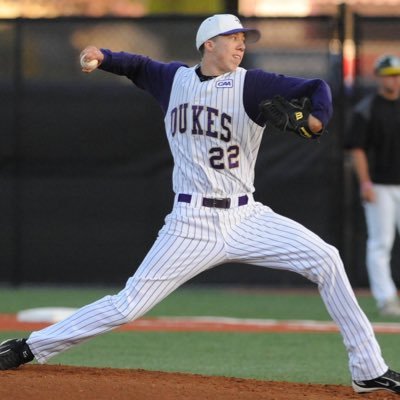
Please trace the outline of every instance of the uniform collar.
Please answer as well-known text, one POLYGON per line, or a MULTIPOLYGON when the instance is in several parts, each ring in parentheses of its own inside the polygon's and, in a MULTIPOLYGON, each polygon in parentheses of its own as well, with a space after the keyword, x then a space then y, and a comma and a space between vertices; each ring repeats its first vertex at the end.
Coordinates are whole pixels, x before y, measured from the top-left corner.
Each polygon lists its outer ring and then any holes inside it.
POLYGON ((210 76, 204 75, 202 74, 200 65, 198 65, 195 69, 196 74, 197 74, 201 82, 207 81, 213 79, 217 77, 218 76, 210 76))

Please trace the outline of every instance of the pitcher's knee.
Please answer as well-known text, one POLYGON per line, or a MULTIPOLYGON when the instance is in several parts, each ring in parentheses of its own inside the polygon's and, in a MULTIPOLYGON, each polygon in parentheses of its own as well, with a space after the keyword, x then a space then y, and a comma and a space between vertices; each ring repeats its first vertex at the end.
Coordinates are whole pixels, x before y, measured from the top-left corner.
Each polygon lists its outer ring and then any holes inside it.
POLYGON ((113 305, 121 315, 125 322, 130 322, 144 315, 164 298, 163 296, 155 294, 154 290, 149 290, 148 286, 140 284, 136 285, 134 282, 133 284, 129 284, 117 294, 113 296, 110 296, 110 300, 113 305))
POLYGON ((336 247, 325 243, 325 246, 321 247, 317 254, 313 257, 314 261, 314 267, 310 269, 308 276, 310 280, 318 284, 320 284, 328 280, 334 279, 338 272, 341 273, 344 269, 342 261, 339 252, 336 247))
POLYGON ((338 250, 335 246, 331 245, 327 245, 326 250, 325 248, 326 253, 326 257, 324 258, 328 258, 331 259, 333 263, 342 263, 341 257, 338 250))
POLYGON ((131 322, 140 316, 144 314, 140 312, 140 307, 138 297, 133 297, 129 296, 125 290, 122 291, 115 295, 109 297, 110 304, 117 310, 120 316, 120 321, 122 324, 131 322))

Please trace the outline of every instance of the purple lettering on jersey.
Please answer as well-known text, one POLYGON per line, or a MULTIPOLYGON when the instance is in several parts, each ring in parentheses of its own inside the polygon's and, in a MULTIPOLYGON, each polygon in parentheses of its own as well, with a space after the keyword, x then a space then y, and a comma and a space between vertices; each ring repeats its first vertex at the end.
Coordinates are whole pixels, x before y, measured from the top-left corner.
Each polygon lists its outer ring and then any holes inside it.
POLYGON ((230 169, 236 168, 239 167, 239 153, 240 149, 239 146, 235 145, 228 147, 227 151, 228 157, 228 165, 230 169))
POLYGON ((192 119, 192 128, 191 133, 201 135, 205 132, 208 137, 218 138, 225 142, 230 142, 232 134, 231 133, 231 127, 232 117, 226 113, 222 113, 219 119, 220 114, 219 110, 211 107, 206 107, 202 105, 191 105, 192 114, 191 117, 188 114, 189 103, 183 103, 172 109, 170 113, 170 120, 171 118, 170 127, 171 135, 174 137, 178 129, 180 133, 186 133, 190 124, 188 124, 188 118, 193 118, 192 119), (200 121, 201 119, 201 115, 204 110, 206 110, 207 116, 207 128, 206 133, 204 130, 200 121), (216 122, 217 124, 217 130, 216 127, 216 122))
POLYGON ((218 137, 218 133, 216 130, 212 130, 215 120, 215 116, 217 116, 219 115, 219 111, 218 110, 211 107, 207 107, 207 128, 206 135, 214 138, 218 137))
POLYGON ((192 108, 192 134, 201 134, 201 136, 204 132, 201 126, 199 121, 199 117, 204 108, 203 106, 199 106, 193 105, 192 108))
POLYGON ((219 169, 220 170, 225 168, 223 160, 224 154, 224 152, 222 148, 216 147, 214 147, 209 150, 209 154, 212 156, 209 158, 210 164, 210 166, 215 169, 219 169))
POLYGON ((179 105, 179 132, 181 133, 185 133, 187 129, 187 113, 188 103, 184 103, 184 104, 179 105))
POLYGON ((220 137, 222 141, 229 142, 231 139, 231 132, 230 127, 232 119, 231 116, 227 115, 226 113, 222 113, 221 118, 221 126, 224 131, 225 131, 225 135, 222 131, 220 137))
POLYGON ((175 108, 171 110, 171 128, 170 126, 172 136, 174 136, 176 132, 177 124, 177 109, 175 106, 175 108))

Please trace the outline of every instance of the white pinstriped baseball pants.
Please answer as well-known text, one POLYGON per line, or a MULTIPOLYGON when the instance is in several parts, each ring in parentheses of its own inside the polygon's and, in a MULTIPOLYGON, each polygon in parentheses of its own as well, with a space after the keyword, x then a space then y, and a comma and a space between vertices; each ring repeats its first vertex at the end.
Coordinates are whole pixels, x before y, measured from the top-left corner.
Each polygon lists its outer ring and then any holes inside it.
POLYGON ((373 203, 364 203, 365 213, 368 231, 367 250, 366 260, 370 284, 372 293, 379 307, 383 306, 384 303, 397 297, 397 289, 393 280, 391 270, 391 255, 396 233, 396 227, 400 234, 400 185, 392 185, 374 184, 374 189, 376 196, 376 201, 373 203))
POLYGON ((76 313, 62 321, 30 335, 28 343, 38 362, 43 363, 53 356, 77 344, 138 318, 143 315, 181 285, 198 274, 214 266, 227 262, 238 262, 297 272, 317 284, 323 300, 330 314, 339 327, 349 356, 349 367, 354 380, 371 379, 383 374, 388 368, 383 359, 371 325, 358 304, 348 280, 337 250, 301 225, 275 213, 269 208, 253 200, 251 194, 248 205, 226 209, 209 208, 200 206, 200 196, 193 196, 191 204, 175 202, 173 212, 168 215, 156 241, 134 275, 128 280, 124 289, 114 296, 107 296, 80 309, 76 313))

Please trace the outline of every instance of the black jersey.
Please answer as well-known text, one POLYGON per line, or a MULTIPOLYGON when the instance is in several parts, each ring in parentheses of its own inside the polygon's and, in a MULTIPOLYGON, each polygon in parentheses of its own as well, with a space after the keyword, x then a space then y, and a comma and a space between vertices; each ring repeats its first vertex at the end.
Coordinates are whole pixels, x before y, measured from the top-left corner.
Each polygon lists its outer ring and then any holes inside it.
POLYGON ((389 100, 377 94, 363 98, 355 107, 351 124, 346 140, 346 148, 350 149, 361 148, 365 150, 368 156, 371 178, 374 183, 389 184, 400 184, 400 99, 394 100, 389 100))

